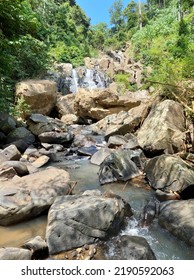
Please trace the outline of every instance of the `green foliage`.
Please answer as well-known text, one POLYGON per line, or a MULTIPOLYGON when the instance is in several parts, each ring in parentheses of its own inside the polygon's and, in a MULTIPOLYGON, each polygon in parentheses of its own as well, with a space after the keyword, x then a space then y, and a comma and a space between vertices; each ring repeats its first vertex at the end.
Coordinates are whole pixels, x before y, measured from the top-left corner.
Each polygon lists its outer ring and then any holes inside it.
POLYGON ((131 85, 130 81, 130 77, 129 74, 124 74, 120 73, 115 75, 114 79, 117 84, 117 88, 118 92, 121 92, 119 93, 123 94, 127 91, 135 91, 136 89, 134 85, 131 85))
POLYGON ((26 116, 26 114, 30 112, 30 108, 29 105, 28 105, 23 97, 19 97, 21 98, 18 98, 16 104, 13 109, 12 112, 12 114, 16 117, 18 117, 24 120, 26 116))

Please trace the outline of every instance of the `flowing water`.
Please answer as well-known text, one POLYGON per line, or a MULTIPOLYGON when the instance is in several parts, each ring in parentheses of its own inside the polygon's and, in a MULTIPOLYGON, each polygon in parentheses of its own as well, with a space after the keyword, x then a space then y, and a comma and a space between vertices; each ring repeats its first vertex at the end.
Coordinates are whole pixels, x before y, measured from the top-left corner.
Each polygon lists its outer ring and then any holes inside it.
MULTIPOLYGON (((128 221, 127 227, 119 233, 122 235, 126 234, 131 235, 141 236, 147 239, 147 240, 155 254, 157 259, 162 260, 179 260, 177 259, 186 260, 194 260, 194 248, 189 247, 183 242, 174 237, 158 225, 157 220, 153 222, 153 224, 148 227, 139 227, 139 221, 140 215, 145 201, 154 196, 154 193, 141 178, 130 181, 127 183, 114 183, 100 186, 98 179, 98 174, 99 167, 91 164, 86 157, 85 160, 63 161, 65 162, 56 163, 55 165, 68 171, 71 175, 71 179, 77 181, 77 184, 74 189, 74 194, 79 194, 86 190, 91 190, 98 189, 103 192, 110 190, 124 198, 130 204, 134 214, 128 221)), ((38 235, 45 237, 45 232, 47 219, 44 215, 30 221, 9 227, 0 227, 0 247, 7 246, 21 246, 26 241, 38 235)), ((110 254, 114 253, 114 249, 112 246, 109 251, 110 254)))

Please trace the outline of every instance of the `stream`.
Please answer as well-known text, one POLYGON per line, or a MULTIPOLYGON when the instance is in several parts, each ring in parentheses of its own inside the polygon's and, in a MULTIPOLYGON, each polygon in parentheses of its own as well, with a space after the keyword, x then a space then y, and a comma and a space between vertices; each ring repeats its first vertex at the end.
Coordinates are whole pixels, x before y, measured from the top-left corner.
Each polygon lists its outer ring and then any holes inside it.
MULTIPOLYGON (((152 223, 149 227, 140 228, 139 224, 140 214, 143 208, 145 201, 154 196, 154 191, 147 186, 143 179, 137 178, 126 183, 113 183, 100 186, 97 173, 100 167, 91 164, 87 158, 80 160, 68 160, 52 164, 57 167, 63 168, 69 172, 72 180, 78 182, 74 189, 73 194, 79 194, 86 190, 98 189, 103 192, 110 190, 119 195, 123 198, 130 204, 134 214, 132 218, 128 220, 128 223, 125 229, 120 232, 121 235, 134 235, 146 238, 158 260, 194 260, 194 249, 190 247, 170 234, 159 226, 157 220, 152 223)), ((45 238, 45 232, 47 221, 47 215, 43 215, 32 220, 12 226, 6 227, 0 226, 0 247, 18 247, 28 240, 38 235, 45 238)), ((109 251, 109 255, 114 254, 114 249, 112 246, 109 251)))

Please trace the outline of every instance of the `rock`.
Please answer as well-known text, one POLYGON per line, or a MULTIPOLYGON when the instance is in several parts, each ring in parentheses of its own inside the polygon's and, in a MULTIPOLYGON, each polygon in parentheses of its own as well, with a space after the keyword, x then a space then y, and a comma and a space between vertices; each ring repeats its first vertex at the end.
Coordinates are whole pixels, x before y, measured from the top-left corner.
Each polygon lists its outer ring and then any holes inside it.
POLYGON ((146 116, 149 108, 149 104, 142 104, 138 106, 134 108, 133 108, 126 112, 121 110, 118 114, 114 114, 107 116, 103 119, 92 125, 91 126, 92 131, 99 134, 105 134, 105 140, 108 141, 109 137, 113 135, 125 135, 125 134, 133 132, 140 124, 146 116))
POLYGON ((102 148, 94 154, 92 156, 90 160, 91 163, 97 165, 101 165, 101 164, 105 159, 106 157, 110 155, 112 151, 108 148, 102 148))
POLYGON ((54 107, 56 103, 57 97, 57 89, 56 84, 54 81, 46 80, 25 80, 27 81, 23 81, 16 84, 16 96, 24 98, 25 102, 29 105, 29 109, 28 113, 25 113, 29 116, 33 113, 39 113, 45 115, 49 115, 51 111, 54 107))
POLYGON ((32 259, 39 260, 44 259, 49 256, 48 247, 45 241, 46 240, 41 239, 43 238, 39 236, 36 236, 36 237, 31 240, 30 240, 23 245, 22 248, 30 250, 32 253, 32 259))
POLYGON ((13 130, 8 134, 6 139, 6 143, 13 143, 15 141, 21 140, 25 142, 28 145, 33 144, 35 141, 35 137, 29 130, 24 127, 19 127, 13 130))
POLYGON ((57 196, 62 195, 68 195, 71 191, 71 186, 69 180, 70 180, 68 172, 63 170, 52 167, 51 168, 22 177, 17 178, 7 182, 1 182, 0 191, 0 225, 9 225, 24 221, 37 216, 50 207, 54 201, 57 196))
POLYGON ((77 152, 78 152, 78 154, 82 155, 91 156, 97 152, 97 147, 93 145, 88 147, 83 147, 79 148, 77 152))
POLYGON ((194 246, 194 199, 188 199, 190 200, 180 201, 172 201, 164 202, 160 204, 159 219, 159 224, 163 227, 169 231, 175 236, 180 239, 186 242, 189 246, 194 246))
POLYGON ((46 241, 48 245, 50 254, 53 254, 79 247, 84 245, 94 243, 98 239, 103 239, 119 230, 124 221, 124 210, 125 206, 121 198, 110 198, 92 195, 75 195, 71 196, 62 196, 57 198, 49 210, 48 223, 46 231, 46 241))
POLYGON ((50 131, 52 132, 48 132, 42 133, 38 136, 40 141, 44 143, 47 142, 47 143, 60 144, 67 144, 71 141, 72 141, 74 136, 73 135, 72 133, 60 132, 62 133, 58 132, 56 132, 50 131))
POLYGON ((41 156, 35 160, 32 164, 34 167, 39 168, 45 165, 50 159, 48 156, 44 155, 42 156, 41 156))
POLYGON ((6 113, 2 112, 0 112, 0 131, 6 134, 6 135, 10 133, 10 132, 16 128, 16 120, 11 116, 6 113))
POLYGON ((28 250, 19 248, 5 247, 7 248, 0 248, 0 260, 31 260, 32 256, 32 252, 28 250))
POLYGON ((148 260, 156 260, 156 258, 149 244, 145 238, 139 236, 135 236, 121 235, 123 236, 114 237, 109 241, 108 241, 98 248, 97 249, 97 255, 95 256, 95 260, 148 260))
POLYGON ((99 173, 99 180, 101 184, 110 183, 110 182, 119 181, 126 181, 133 178, 141 175, 142 173, 133 161, 132 162, 133 158, 134 157, 138 156, 132 152, 134 151, 129 150, 125 150, 119 149, 121 150, 117 150, 113 153, 112 153, 107 157, 105 159, 100 166, 99 173))
POLYGON ((79 123, 79 117, 75 116, 77 115, 71 114, 67 114, 61 117, 61 121, 67 125, 70 125, 79 123))
POLYGON ((158 200, 162 202, 162 201, 173 200, 179 200, 181 199, 180 195, 176 192, 171 191, 169 192, 165 192, 158 189, 157 189, 155 193, 156 196, 158 200))
POLYGON ((35 135, 39 136, 40 134, 48 132, 65 132, 67 131, 67 127, 66 126, 62 121, 41 115, 42 114, 32 114, 27 121, 29 130, 35 135))
POLYGON ((69 94, 65 96, 60 96, 60 94, 57 98, 56 106, 55 107, 58 112, 60 117, 61 117, 67 114, 68 116, 68 114, 72 114, 76 115, 75 112, 74 107, 74 103, 76 95, 74 94, 69 94))
POLYGON ((149 160, 144 167, 145 173, 150 185, 155 189, 164 191, 172 196, 172 193, 178 193, 183 199, 194 198, 194 173, 193 168, 186 163, 180 158, 176 156, 166 155, 161 155, 149 160))
POLYGON ((6 161, 13 160, 19 160, 21 156, 20 152, 18 150, 15 145, 11 145, 9 146, 3 150, 1 151, 0 152, 0 164, 1 164, 6 161))
POLYGON ((4 162, 0 165, 0 170, 6 170, 6 169, 11 167, 12 169, 13 167, 16 172, 16 174, 20 176, 24 176, 29 174, 28 168, 27 168, 26 164, 23 163, 19 161, 6 161, 4 162))
POLYGON ((119 135, 114 135, 116 136, 110 136, 110 138, 108 140, 108 147, 111 148, 115 148, 119 146, 123 146, 122 145, 127 143, 127 139, 123 136, 119 135))
MULTIPOLYGON (((19 151, 20 153, 24 153, 27 148, 28 148, 29 144, 29 143, 26 142, 26 139, 21 139, 11 142, 12 145, 15 145, 19 151)), ((11 144, 6 144, 5 146, 9 146, 11 144)), ((33 139, 32 137, 31 139, 33 139)))
POLYGON ((123 144, 122 147, 122 148, 127 149, 136 149, 140 148, 139 145, 138 140, 137 142, 137 137, 133 134, 131 133, 126 134, 125 136, 127 139, 127 143, 123 144))
POLYGON ((181 151, 184 145, 185 132, 185 120, 184 113, 182 105, 177 102, 170 100, 165 100, 152 108, 148 116, 139 130, 137 136, 138 141, 143 150, 150 153, 154 154, 163 152, 171 154, 181 151))
POLYGON ((84 118, 87 117, 98 120, 102 119, 108 115, 122 111, 127 111, 132 108, 137 106, 140 105, 140 101, 138 100, 115 94, 107 89, 98 89, 94 90, 80 89, 76 95, 76 97, 74 102, 74 106, 76 113, 76 115, 84 118))
POLYGON ((13 167, 9 167, 9 168, 2 170, 0 168, 0 181, 2 181, 7 180, 13 178, 16 174, 17 176, 17 174, 14 168, 13 167))

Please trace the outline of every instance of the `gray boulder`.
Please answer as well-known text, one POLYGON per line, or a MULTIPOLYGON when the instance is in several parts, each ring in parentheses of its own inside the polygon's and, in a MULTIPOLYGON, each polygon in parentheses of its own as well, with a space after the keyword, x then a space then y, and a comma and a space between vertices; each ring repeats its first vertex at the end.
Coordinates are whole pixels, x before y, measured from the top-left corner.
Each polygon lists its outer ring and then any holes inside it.
POLYGON ((159 224, 163 227, 168 230, 175 236, 180 239, 184 241, 191 246, 194 246, 194 199, 189 199, 191 200, 179 201, 172 201, 164 202, 160 204, 159 219, 159 224))
POLYGON ((8 147, 0 151, 0 164, 1 164, 6 161, 13 160, 19 160, 21 158, 21 154, 20 153, 16 147, 15 145, 9 145, 8 147))
POLYGON ((106 157, 110 155, 112 151, 108 148, 102 148, 94 154, 91 158, 90 161, 92 164, 99 165, 104 161, 106 157))
POLYGON ((184 144, 185 132, 184 134, 185 128, 185 120, 183 108, 181 104, 177 102, 170 100, 166 100, 153 107, 138 132, 137 137, 139 143, 142 148, 146 151, 152 153, 163 152, 171 154, 175 153, 181 150, 184 144))
MULTIPOLYGON (((97 195, 76 195, 72 196, 62 196, 57 198, 49 210, 48 221, 46 232, 46 241, 48 245, 50 254, 53 254, 79 247, 84 245, 93 243, 98 239, 103 239, 112 234, 116 234, 121 227, 124 221, 126 204, 119 196, 109 197, 105 197, 97 195)), ((132 211, 127 211, 128 215, 132 215, 132 211)))
POLYGON ((11 116, 6 113, 2 112, 0 112, 0 131, 6 134, 6 135, 10 133, 10 132, 16 128, 16 120, 11 116))
POLYGON ((57 196, 70 194, 71 190, 71 186, 70 182, 69 173, 64 170, 52 167, 48 169, 32 174, 22 177, 15 178, 10 181, 6 182, 1 182, 0 191, 0 225, 9 225, 17 223, 37 216, 50 207, 54 201, 57 196))
POLYGON ((20 127, 16 128, 10 132, 7 136, 6 141, 7 144, 11 143, 15 141, 22 140, 29 145, 35 142, 35 137, 29 130, 24 127, 20 127))
POLYGON ((101 184, 110 183, 116 181, 126 181, 135 177, 142 175, 142 173, 133 160, 135 160, 139 158, 140 154, 138 151, 134 151, 125 149, 120 149, 111 154, 105 158, 105 159, 100 166, 99 173, 99 180, 101 184))
POLYGON ((145 173, 150 185, 155 189, 164 191, 168 193, 173 192, 177 192, 181 197, 186 199, 190 198, 194 198, 194 172, 192 167, 186 163, 180 158, 176 156, 165 155, 161 155, 149 160, 145 165, 145 173))
POLYGON ((113 260, 156 260, 156 258, 149 244, 145 238, 137 236, 132 236, 125 235, 121 236, 115 237, 109 241, 103 244, 100 249, 100 254, 97 254, 97 257, 94 259, 113 260))
POLYGON ((32 252, 28 250, 19 248, 9 247, 5 247, 7 248, 0 248, 0 260, 31 260, 32 256, 32 252))
POLYGON ((72 133, 64 132, 58 132, 50 131, 52 132, 48 132, 42 133, 38 136, 40 141, 44 143, 47 142, 45 143, 58 144, 64 144, 69 142, 73 140, 73 136, 74 137, 72 133))
POLYGON ((5 170, 9 168, 12 168, 12 166, 15 171, 16 171, 17 175, 22 176, 28 175, 29 173, 28 169, 26 165, 26 164, 23 163, 19 161, 6 161, 4 162, 0 165, 0 170, 5 170))

